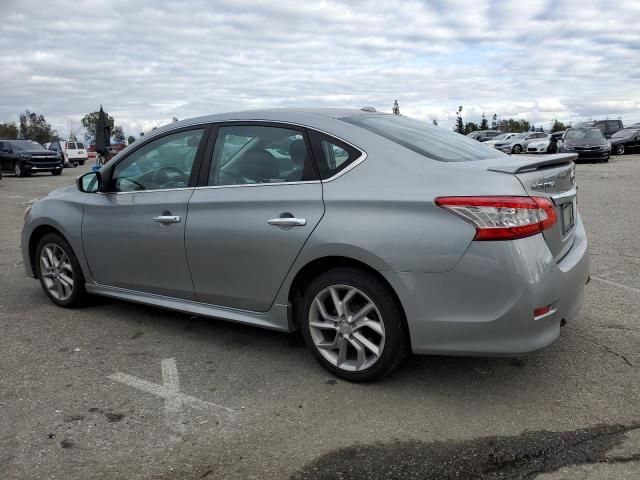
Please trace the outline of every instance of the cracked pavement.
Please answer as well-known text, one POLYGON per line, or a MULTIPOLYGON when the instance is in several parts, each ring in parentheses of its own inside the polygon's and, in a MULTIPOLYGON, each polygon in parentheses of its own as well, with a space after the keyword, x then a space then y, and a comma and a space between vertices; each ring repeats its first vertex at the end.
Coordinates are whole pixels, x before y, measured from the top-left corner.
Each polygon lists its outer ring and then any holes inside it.
POLYGON ((640 479, 640 209, 640 155, 614 156, 609 164, 580 164, 577 168, 579 208, 588 232, 592 257, 592 282, 588 284, 583 311, 563 328, 560 340, 546 350, 518 359, 496 358, 412 357, 393 376, 372 385, 354 385, 332 378, 316 364, 298 337, 101 298, 86 308, 71 311, 57 308, 46 299, 37 282, 24 276, 19 251, 19 237, 25 205, 55 188, 72 183, 75 176, 89 168, 66 169, 61 177, 40 174, 31 178, 4 177, 0 182, 0 366, 0 479, 136 479, 355 478, 372 467, 397 478, 428 478, 427 473, 450 465, 453 478, 640 479), (234 413, 221 415, 215 408, 191 408, 182 398, 203 405, 217 405, 234 413))

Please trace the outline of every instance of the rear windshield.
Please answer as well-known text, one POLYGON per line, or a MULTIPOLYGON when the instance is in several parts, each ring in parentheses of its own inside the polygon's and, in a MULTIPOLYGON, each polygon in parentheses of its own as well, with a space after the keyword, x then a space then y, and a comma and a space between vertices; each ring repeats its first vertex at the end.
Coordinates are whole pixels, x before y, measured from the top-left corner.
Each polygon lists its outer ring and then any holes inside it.
POLYGON ((83 149, 85 148, 83 144, 84 143, 76 143, 76 148, 79 149, 83 149))
POLYGON ((464 162, 489 159, 505 155, 497 150, 482 143, 444 128, 427 123, 396 115, 361 115, 357 116, 342 118, 342 120, 370 131, 424 156, 435 160, 449 162, 464 162))
POLYGON ((66 147, 68 149, 76 149, 76 147, 75 143, 71 142, 67 142, 66 147))

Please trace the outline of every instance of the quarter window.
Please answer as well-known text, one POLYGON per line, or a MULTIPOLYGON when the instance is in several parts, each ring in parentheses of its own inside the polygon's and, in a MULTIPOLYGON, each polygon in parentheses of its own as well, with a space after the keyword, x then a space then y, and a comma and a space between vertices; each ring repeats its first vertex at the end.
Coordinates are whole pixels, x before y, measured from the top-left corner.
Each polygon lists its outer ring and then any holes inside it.
POLYGON ((208 184, 218 186, 308 181, 317 179, 302 131, 285 128, 266 126, 243 125, 219 127, 213 155, 212 168, 209 174, 208 184))
POLYGON ((327 179, 332 177, 361 157, 362 153, 357 149, 339 140, 324 134, 318 132, 310 131, 309 134, 320 174, 321 179, 327 179))
POLYGON ((153 140, 136 150, 115 166, 110 184, 110 191, 121 192, 178 188, 187 188, 196 155, 204 132, 202 129, 179 132, 153 140))

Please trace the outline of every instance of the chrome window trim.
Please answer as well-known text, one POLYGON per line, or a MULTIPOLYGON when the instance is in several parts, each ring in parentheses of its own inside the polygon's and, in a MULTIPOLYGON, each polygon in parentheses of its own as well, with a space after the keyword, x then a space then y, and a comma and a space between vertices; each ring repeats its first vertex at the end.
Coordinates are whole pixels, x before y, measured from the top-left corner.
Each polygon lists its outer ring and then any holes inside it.
POLYGON ((180 188, 161 189, 139 190, 134 191, 116 192, 92 192, 102 195, 122 195, 127 194, 148 193, 167 192, 171 191, 175 191, 192 190, 197 187, 182 187, 180 188))
MULTIPOLYGON (((333 181, 350 171, 365 161, 368 155, 364 150, 348 141, 336 135, 311 126, 297 123, 279 120, 259 119, 224 119, 226 120, 206 121, 179 125, 159 132, 155 135, 145 138, 145 141, 151 141, 157 136, 168 134, 174 130, 190 127, 207 126, 207 125, 218 126, 225 123, 236 122, 281 124, 284 129, 288 125, 311 130, 318 132, 340 141, 359 151, 361 155, 349 165, 331 177, 325 179, 303 182, 286 182, 255 184, 229 185, 218 185, 195 187, 197 189, 208 188, 235 187, 265 185, 278 185, 300 183, 324 183, 333 181)), ((108 192, 111 193, 138 193, 143 191, 136 192, 108 192)), ((153 190, 156 191, 167 191, 165 190, 153 190)))

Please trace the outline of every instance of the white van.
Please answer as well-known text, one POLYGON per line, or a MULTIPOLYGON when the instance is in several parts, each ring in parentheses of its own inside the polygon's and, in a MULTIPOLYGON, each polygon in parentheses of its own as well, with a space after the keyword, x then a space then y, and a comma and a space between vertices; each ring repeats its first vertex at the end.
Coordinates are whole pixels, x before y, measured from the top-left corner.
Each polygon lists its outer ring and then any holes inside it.
POLYGON ((75 166, 84 165, 88 157, 87 151, 82 142, 58 140, 51 143, 46 147, 49 150, 55 151, 62 154, 64 158, 64 164, 67 165, 69 164, 75 166))

